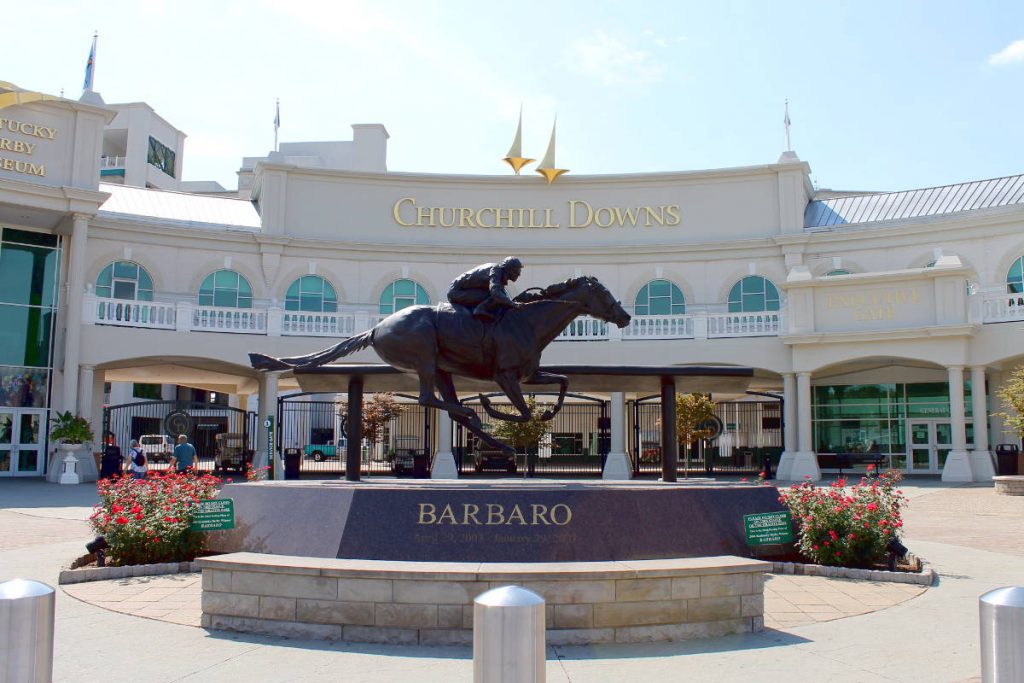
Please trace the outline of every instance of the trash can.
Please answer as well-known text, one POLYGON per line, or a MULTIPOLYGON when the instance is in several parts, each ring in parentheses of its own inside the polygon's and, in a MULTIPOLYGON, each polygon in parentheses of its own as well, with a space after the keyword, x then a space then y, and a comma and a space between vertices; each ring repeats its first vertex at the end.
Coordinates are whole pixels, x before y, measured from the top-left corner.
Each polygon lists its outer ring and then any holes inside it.
POLYGON ((772 471, 772 459, 770 454, 766 452, 763 456, 763 460, 762 471, 764 473, 764 477, 765 481, 775 479, 772 471))
POLYGON ((286 448, 284 458, 284 478, 287 480, 299 480, 301 463, 301 451, 297 448, 286 448))
POLYGON ((1014 444, 1001 444, 996 447, 997 475, 1001 476, 1014 475, 1018 474, 1018 459, 1019 447, 1014 444))
POLYGON ((115 445, 107 445, 101 458, 100 471, 100 479, 106 479, 115 476, 120 475, 122 471, 123 456, 119 447, 115 445))
POLYGON ((420 450, 413 454, 413 477, 419 479, 425 479, 430 477, 429 466, 429 456, 425 450, 420 450))

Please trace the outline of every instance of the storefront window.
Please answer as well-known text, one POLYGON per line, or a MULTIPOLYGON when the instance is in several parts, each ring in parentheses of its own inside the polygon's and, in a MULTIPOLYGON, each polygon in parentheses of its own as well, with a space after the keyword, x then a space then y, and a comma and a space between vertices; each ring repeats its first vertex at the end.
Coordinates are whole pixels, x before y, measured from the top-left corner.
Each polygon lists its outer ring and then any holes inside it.
POLYGON ((424 288, 413 280, 401 279, 393 282, 386 287, 382 293, 379 302, 379 313, 384 314, 390 314, 409 306, 416 305, 426 305, 430 303, 429 297, 424 288))
POLYGON ((285 306, 286 311, 321 312, 337 312, 337 295, 332 285, 323 278, 315 275, 307 275, 301 277, 292 283, 286 293, 285 306))
POLYGON ((145 269, 136 263, 129 261, 118 261, 107 266, 100 272, 96 282, 96 295, 101 297, 135 301, 153 301, 153 286, 151 277, 145 269))
POLYGON ((728 307, 728 312, 749 312, 778 311, 780 307, 780 299, 778 291, 774 284, 760 276, 748 276, 735 284, 729 294, 728 307))
POLYGON ((685 301, 684 296, 678 286, 668 280, 658 279, 649 282, 642 287, 635 298, 635 315, 680 315, 685 313, 685 301))
POLYGON ((219 270, 206 277, 200 287, 198 298, 198 305, 234 308, 252 308, 252 290, 248 281, 237 272, 230 270, 219 270))

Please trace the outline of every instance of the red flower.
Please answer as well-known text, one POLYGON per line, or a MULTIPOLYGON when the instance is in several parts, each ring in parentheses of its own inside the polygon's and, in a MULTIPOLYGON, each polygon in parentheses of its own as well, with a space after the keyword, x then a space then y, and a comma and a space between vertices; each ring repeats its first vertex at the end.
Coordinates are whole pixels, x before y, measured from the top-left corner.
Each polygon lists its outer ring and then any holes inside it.
POLYGON ((871 464, 870 463, 867 467, 867 470, 869 473, 875 470, 875 465, 871 464))
MULTIPOLYGON (((744 477, 739 481, 743 482, 747 482, 748 480, 748 478, 744 477)), ((230 478, 229 481, 228 479, 229 483, 230 483, 230 478)))
POLYGON ((142 507, 138 504, 136 503, 130 510, 129 512, 133 514, 137 514, 142 512, 142 507))
POLYGON ((168 516, 164 516, 163 521, 166 522, 170 522, 174 519, 172 517, 168 516))
POLYGON ((130 521, 127 518, 122 515, 116 518, 115 522, 122 525, 126 524, 130 521))
POLYGON ((124 510, 123 506, 120 505, 116 503, 112 505, 111 510, 112 513, 119 513, 123 511, 124 510))
POLYGON ((878 505, 873 502, 868 504, 865 508, 870 511, 875 511, 878 509, 878 505))

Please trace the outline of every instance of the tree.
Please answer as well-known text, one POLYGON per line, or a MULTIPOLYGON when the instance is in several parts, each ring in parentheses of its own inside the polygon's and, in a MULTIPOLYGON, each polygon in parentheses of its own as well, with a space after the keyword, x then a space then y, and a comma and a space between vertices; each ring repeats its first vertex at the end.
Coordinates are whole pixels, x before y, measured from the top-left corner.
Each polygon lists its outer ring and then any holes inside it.
POLYGON ((714 417, 714 409, 715 405, 707 395, 695 393, 676 395, 676 423, 677 437, 684 449, 684 464, 688 465, 689 446, 694 440, 707 437, 712 434, 712 430, 699 427, 714 417))
POLYGON ((385 429, 393 419, 398 417, 403 411, 403 407, 390 392, 375 393, 363 406, 361 426, 363 438, 373 444, 379 441, 384 435, 385 429))
POLYGON ((1003 402, 1007 412, 994 413, 998 416, 1002 417, 1009 431, 1015 432, 1019 438, 1024 438, 1024 365, 1014 370, 996 393, 1003 402))
POLYGON ((524 452, 526 448, 535 445, 539 446, 546 445, 551 423, 540 418, 544 410, 539 410, 535 397, 525 397, 532 416, 530 420, 523 423, 500 420, 496 423, 489 426, 488 431, 495 437, 516 448, 517 452, 524 452))

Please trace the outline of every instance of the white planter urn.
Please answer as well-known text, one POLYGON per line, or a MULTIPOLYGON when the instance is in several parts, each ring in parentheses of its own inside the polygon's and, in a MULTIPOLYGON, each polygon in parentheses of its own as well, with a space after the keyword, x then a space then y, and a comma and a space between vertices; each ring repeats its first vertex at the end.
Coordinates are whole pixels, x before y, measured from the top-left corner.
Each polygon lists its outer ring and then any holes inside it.
POLYGON ((98 477, 95 460, 92 455, 92 449, 90 443, 80 444, 59 443, 51 456, 47 472, 47 480, 54 483, 69 484, 75 484, 96 481, 98 477), (67 461, 68 455, 73 458, 74 464, 67 461))

